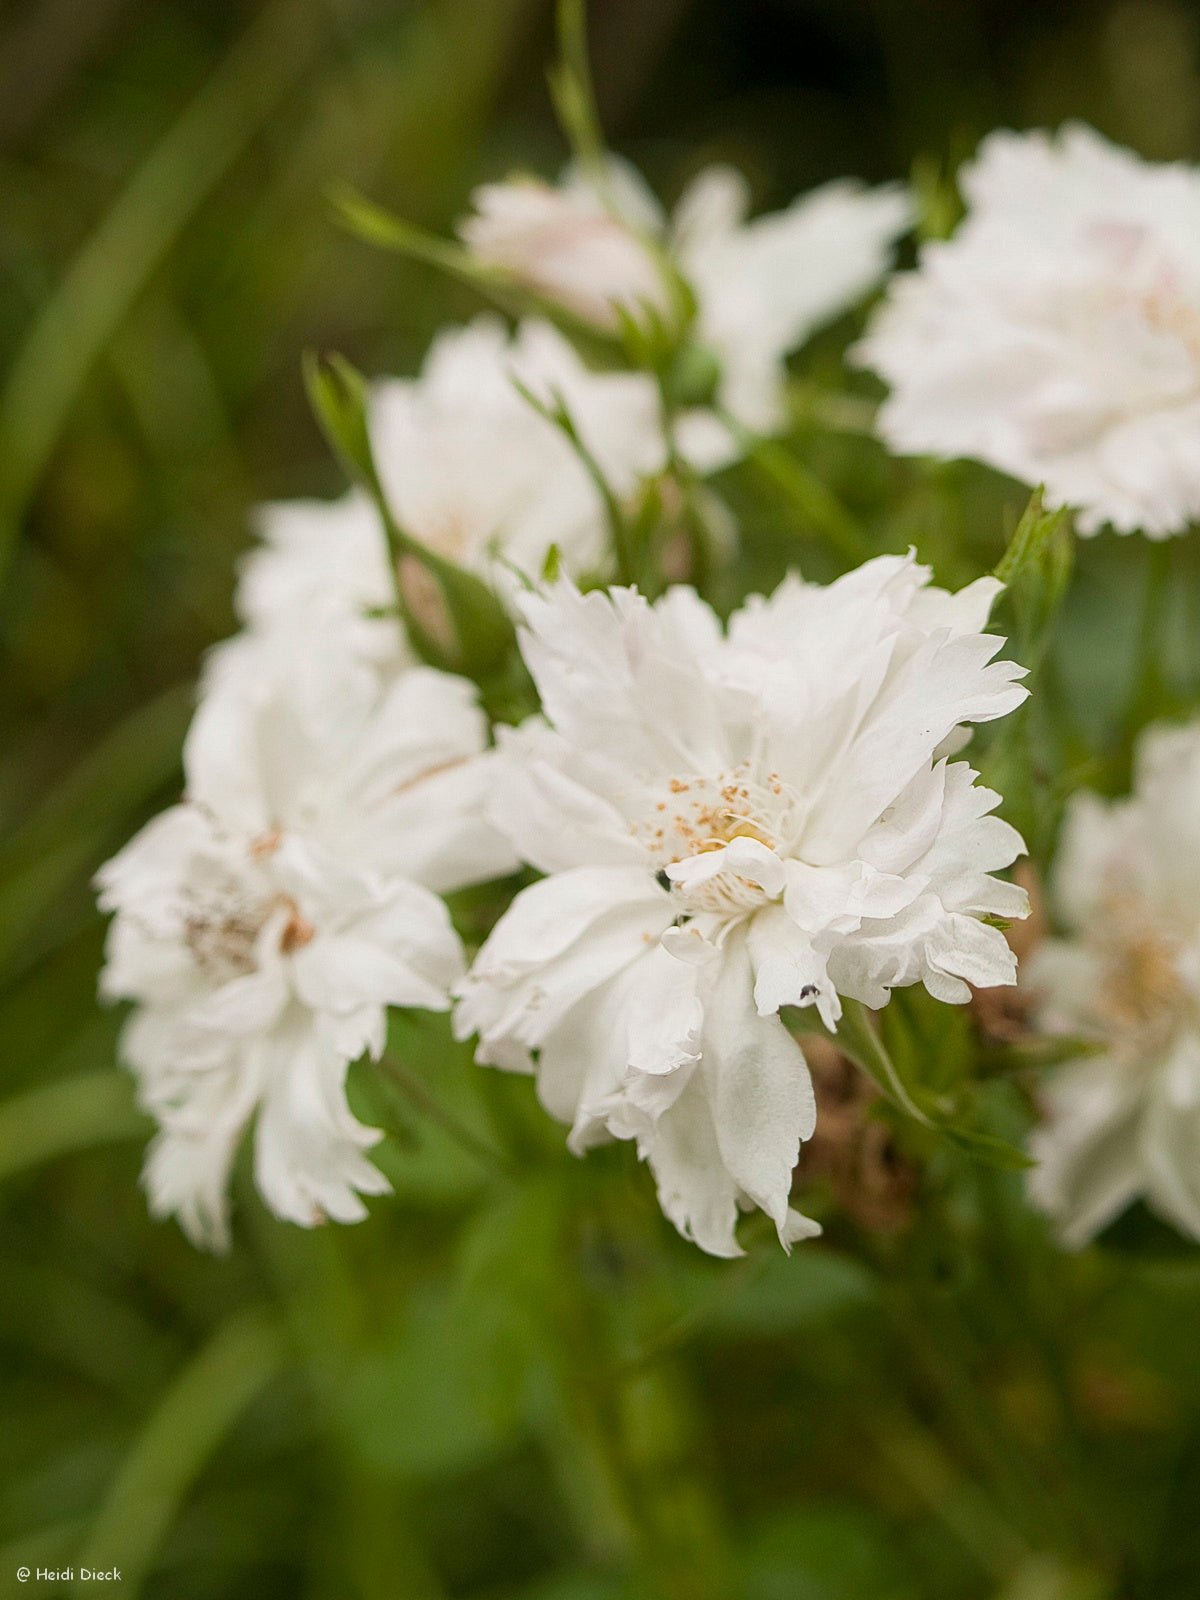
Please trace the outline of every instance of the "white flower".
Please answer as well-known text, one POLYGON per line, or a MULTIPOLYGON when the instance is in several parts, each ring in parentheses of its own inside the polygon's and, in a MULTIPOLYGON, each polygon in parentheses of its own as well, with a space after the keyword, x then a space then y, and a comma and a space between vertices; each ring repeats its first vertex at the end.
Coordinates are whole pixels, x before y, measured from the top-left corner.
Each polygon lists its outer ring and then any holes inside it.
POLYGON ((939 753, 961 724, 1003 716, 1025 698, 1017 665, 991 661, 1002 641, 981 632, 997 583, 985 578, 955 596, 928 586, 929 572, 909 558, 880 557, 825 588, 792 579, 735 615, 727 635, 694 591, 677 588, 652 607, 632 590, 582 595, 567 584, 525 599, 522 647, 546 714, 508 737, 492 815, 524 859, 547 876, 518 895, 459 988, 458 1031, 481 1035, 480 1060, 536 1074, 543 1104, 570 1127, 576 1153, 604 1137, 633 1138, 655 1173, 661 1206, 680 1231, 716 1255, 738 1254, 734 1228, 739 1203, 765 1209, 785 1243, 815 1230, 788 1207, 792 1171, 815 1114, 804 1057, 777 1014, 783 1005, 813 1006, 835 1027, 844 994, 878 1008, 894 986, 923 982, 938 999, 964 1001, 971 985, 1011 983, 1015 964, 1001 933, 981 918, 1024 914, 1024 893, 990 876, 1023 848, 1016 832, 990 814, 1000 797, 974 785, 975 773, 939 753))
MULTIPOLYGON (((514 586, 512 567, 538 577, 552 545, 558 548, 563 570, 579 576, 611 564, 611 537, 601 494, 569 441, 519 393, 518 381, 544 402, 561 399, 617 498, 633 499, 643 479, 664 470, 665 456, 655 386, 641 374, 590 372, 563 337, 547 323, 525 320, 511 338, 500 319, 481 316, 465 328, 446 330, 435 339, 419 379, 380 381, 370 394, 368 419, 376 463, 392 512, 406 532, 439 554, 488 578, 506 595, 514 586)), ((415 660, 397 608, 396 574, 378 511, 357 489, 336 501, 282 502, 261 507, 256 518, 259 543, 242 561, 236 605, 244 630, 210 651, 204 675, 205 692, 259 697, 279 686, 305 697, 313 715, 335 714, 343 695, 386 683, 415 660)))
POLYGON ((564 570, 576 576, 609 565, 610 535, 601 495, 569 441, 554 423, 541 416, 516 387, 516 379, 544 402, 562 398, 583 440, 618 499, 633 495, 644 477, 661 471, 666 462, 656 389, 647 377, 626 373, 592 373, 565 339, 546 322, 523 321, 511 339, 499 319, 483 316, 463 328, 443 332, 434 341, 419 378, 379 383, 371 395, 370 424, 376 462, 392 510, 404 531, 458 564, 498 578, 507 564, 537 578, 552 546, 557 546, 564 570))
POLYGON ((152 822, 97 875, 101 906, 114 912, 101 987, 105 996, 137 1002, 121 1041, 124 1058, 138 1079, 141 1101, 160 1123, 147 1160, 146 1183, 155 1214, 176 1214, 194 1242, 220 1247, 227 1239, 227 1181, 236 1146, 256 1110, 255 1173, 270 1209, 293 1222, 355 1221, 365 1213, 360 1195, 386 1191, 388 1183, 364 1153, 380 1136, 351 1116, 343 1088, 349 1062, 383 1050, 387 1006, 447 1007, 447 988, 461 972, 461 950, 438 892, 508 869, 511 855, 481 818, 491 756, 480 756, 487 730, 468 683, 414 668, 377 697, 347 699, 335 724, 312 724, 302 700, 217 694, 204 700, 185 749, 186 799, 152 822))
POLYGON ((994 133, 959 178, 969 214, 951 241, 925 245, 918 272, 898 276, 857 354, 892 385, 878 422, 885 441, 897 452, 976 457, 1031 485, 1044 484, 1051 500, 1080 508, 1079 530, 1090 534, 1106 523, 1158 537, 1178 532, 1200 514, 1200 170, 1180 165, 1152 165, 1075 124, 1058 135, 994 133))
POLYGON ((1053 880, 1054 908, 1065 933, 1034 953, 1025 980, 1039 1002, 1042 1027, 1096 1040, 1102 1053, 1082 1057, 1052 1074, 1045 1095, 1046 1122, 1033 1135, 1031 1148, 1040 1163, 1029 1179, 1032 1197, 1055 1219, 1064 1243, 1076 1248, 1090 1239, 1138 1197, 1189 1236, 1200 1239, 1200 723, 1181 728, 1155 727, 1140 737, 1133 797, 1113 803, 1083 792, 1071 803, 1053 880))
POLYGON ((211 649, 206 660, 202 686, 206 694, 227 693, 236 699, 269 697, 283 688, 292 698, 303 697, 314 716, 324 707, 330 717, 337 717, 345 696, 367 694, 415 662, 397 613, 394 577, 378 513, 364 494, 356 490, 335 501, 307 500, 260 506, 254 519, 260 542, 242 559, 236 605, 244 630, 211 649))
POLYGON ((473 213, 460 224, 460 236, 478 258, 507 270, 537 294, 601 328, 618 327, 617 306, 636 313, 645 306, 666 310, 665 286, 662 271, 646 241, 659 229, 661 219, 657 203, 647 194, 638 176, 614 160, 605 171, 610 193, 603 199, 576 166, 568 169, 558 187, 526 174, 476 188, 472 195, 473 213))
MULTIPOLYGON (((698 298, 695 340, 716 355, 720 369, 719 399, 744 427, 764 433, 779 429, 785 421, 784 358, 820 326, 852 306, 884 276, 894 242, 910 223, 909 201, 898 187, 867 190, 853 181, 833 182, 793 202, 786 210, 747 221, 750 194, 742 174, 722 165, 704 170, 687 189, 669 223, 635 171, 612 159, 607 166, 602 195, 578 169, 569 169, 558 187, 525 177, 483 187, 474 194, 475 213, 462 224, 461 235, 479 258, 503 267, 540 292, 601 326, 615 327, 617 305, 639 317, 647 304, 665 310, 665 285, 656 247, 668 252, 698 298)), ((683 442, 703 465, 715 465, 730 452, 702 413, 687 419, 683 442)))

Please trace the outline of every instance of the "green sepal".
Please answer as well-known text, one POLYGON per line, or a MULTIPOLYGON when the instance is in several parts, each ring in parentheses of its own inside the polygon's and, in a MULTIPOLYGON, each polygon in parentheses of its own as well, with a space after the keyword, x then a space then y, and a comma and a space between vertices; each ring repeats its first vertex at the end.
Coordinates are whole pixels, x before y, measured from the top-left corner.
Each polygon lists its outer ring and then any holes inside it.
MULTIPOLYGON (((1029 1158, 1014 1145, 970 1124, 969 1084, 960 1081, 956 1064, 938 1063, 944 1083, 932 1084, 917 1078, 917 1063, 921 1041, 914 1038, 903 1052, 889 1050, 881 1028, 888 1020, 903 1028, 899 1013, 892 1019, 885 1010, 875 1021, 869 1008, 859 1001, 843 999, 843 1012, 836 1031, 827 1030, 809 1010, 795 1024, 797 1031, 817 1032, 832 1042, 870 1077, 890 1105, 930 1133, 948 1141, 982 1163, 1007 1170, 1023 1169, 1031 1164, 1029 1158)), ((948 1042, 950 1056, 958 1056, 954 1040, 948 1042)), ((948 1007, 954 1019, 962 1014, 948 1007)))
POLYGON ((511 622, 489 585, 402 530, 391 511, 376 468, 367 421, 367 382, 345 358, 335 355, 324 361, 310 352, 304 359, 304 376, 311 403, 328 441, 346 471, 371 499, 379 515, 394 562, 410 558, 430 574, 435 581, 455 635, 456 647, 448 650, 415 615, 398 581, 397 602, 415 650, 426 662, 443 670, 460 672, 479 682, 497 672, 515 648, 515 633, 511 622))

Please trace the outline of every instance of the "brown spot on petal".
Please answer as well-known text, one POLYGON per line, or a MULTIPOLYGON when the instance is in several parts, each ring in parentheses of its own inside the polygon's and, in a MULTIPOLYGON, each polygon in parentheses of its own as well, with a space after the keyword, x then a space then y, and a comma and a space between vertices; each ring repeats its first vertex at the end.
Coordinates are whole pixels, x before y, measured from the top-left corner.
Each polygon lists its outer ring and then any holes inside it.
POLYGON ((315 936, 315 928, 299 911, 293 904, 290 909, 289 919, 282 931, 280 939, 280 949, 285 954, 291 954, 310 943, 315 936))

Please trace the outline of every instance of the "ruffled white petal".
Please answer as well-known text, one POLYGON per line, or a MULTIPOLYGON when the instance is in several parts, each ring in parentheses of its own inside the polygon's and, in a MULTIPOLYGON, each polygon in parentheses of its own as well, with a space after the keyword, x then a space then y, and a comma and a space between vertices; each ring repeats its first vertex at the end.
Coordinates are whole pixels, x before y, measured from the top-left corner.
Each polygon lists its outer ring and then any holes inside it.
POLYGON ((1043 484, 1052 502, 1077 506, 1079 531, 1090 534, 1106 523, 1158 537, 1182 531, 1200 510, 1200 169, 1145 163, 1084 127, 1070 125, 1058 135, 993 133, 960 175, 968 215, 952 240, 925 245, 917 272, 898 276, 856 354, 892 386, 878 420, 883 439, 898 452, 976 457, 1031 485, 1043 484))
POLYGON ((351 1061, 384 1048, 388 1007, 444 1008, 463 969, 462 950, 438 890, 510 870, 517 858, 486 820, 486 725, 468 684, 422 669, 409 669, 346 692, 332 717, 310 699, 304 686, 267 681, 246 694, 223 682, 206 697, 187 743, 188 800, 154 821, 96 877, 102 905, 114 913, 101 988, 107 998, 135 1001, 121 1050, 160 1129, 147 1159, 146 1183, 155 1215, 175 1214, 194 1242, 220 1248, 228 1237, 226 1189, 232 1160, 247 1124, 255 1119, 255 1172, 266 1202, 281 1216, 307 1225, 325 1218, 350 1222, 365 1214, 360 1197, 388 1187, 365 1153, 380 1135, 356 1122, 345 1101, 344 1082, 351 1061))
POLYGON ((942 999, 965 1001, 973 984, 1011 983, 1015 963, 1001 932, 980 918, 1025 913, 1024 892, 992 876, 1022 850, 1018 834, 991 815, 999 797, 974 786, 975 772, 936 753, 960 725, 1005 714, 1025 696, 1013 663, 994 660, 1001 641, 981 632, 997 586, 989 580, 956 597, 928 589, 929 573, 910 557, 885 557, 825 588, 792 579, 733 618, 727 635, 692 590, 673 590, 652 606, 632 590, 582 594, 567 582, 522 597, 522 649, 541 696, 544 718, 507 737, 490 816, 545 878, 516 896, 458 989, 457 1032, 480 1035, 480 1060, 536 1073, 543 1104, 570 1129, 569 1146, 579 1154, 603 1138, 631 1139, 654 1172, 663 1209, 683 1234, 717 1255, 735 1254, 738 1206, 757 1206, 771 1217, 785 1246, 817 1228, 789 1207, 793 1167, 814 1123, 813 1093, 802 1055, 777 1014, 782 1006, 815 1006, 827 1027, 836 1028, 844 994, 883 1006, 895 986, 921 982, 942 999))
POLYGON ((1132 796, 1114 802, 1081 792, 1068 809, 1051 888, 1063 935, 1042 945, 1024 978, 1043 1028, 1093 1040, 1104 1048, 1099 1054, 1082 1056, 1050 1075, 1043 1097, 1043 1118, 1030 1143, 1039 1164, 1030 1179, 1030 1195, 1052 1218, 1066 1244, 1082 1246, 1137 1198, 1190 1237, 1200 1238, 1200 899, 1195 891, 1200 850, 1200 724, 1150 728, 1139 739, 1132 796))

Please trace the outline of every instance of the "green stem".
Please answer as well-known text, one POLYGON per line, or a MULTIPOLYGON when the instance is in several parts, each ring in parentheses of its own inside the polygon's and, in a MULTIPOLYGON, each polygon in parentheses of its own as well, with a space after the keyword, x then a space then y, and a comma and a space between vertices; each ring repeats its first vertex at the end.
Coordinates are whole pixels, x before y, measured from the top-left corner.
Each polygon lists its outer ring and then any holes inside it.
POLYGON ((377 1063, 389 1080, 420 1113, 435 1123, 465 1151, 496 1175, 510 1177, 513 1169, 507 1158, 495 1147, 477 1135, 441 1103, 430 1091, 418 1075, 390 1054, 384 1054, 377 1063))
POLYGON ((966 1479, 946 1454, 938 1438, 909 1418, 897 1415, 872 1436, 872 1445, 886 1468, 949 1530, 985 1574, 998 1583, 1008 1582, 1019 1563, 1033 1552, 1023 1538, 998 1511, 993 1500, 982 1488, 966 1479))
POLYGON ((559 0, 556 19, 560 60, 550 74, 550 85, 559 121, 576 157, 603 196, 608 188, 604 141, 595 99, 587 45, 585 0, 559 0))
POLYGON ((80 1554, 81 1566, 101 1570, 114 1564, 123 1570, 123 1592, 136 1595, 152 1565, 156 1553, 194 1480, 223 1436, 283 1366, 284 1348, 279 1333, 265 1311, 254 1309, 234 1315, 214 1335, 167 1392, 128 1455, 100 1509, 80 1554))
POLYGON ((1165 685, 1162 664, 1162 643, 1163 623, 1171 588, 1171 544, 1166 541, 1142 541, 1146 545, 1145 572, 1132 685, 1121 720, 1119 769, 1113 776, 1123 788, 1131 781, 1134 748, 1141 730, 1160 710, 1165 685))
POLYGON ((679 1372, 660 1360, 629 1360, 630 1347, 645 1349, 639 1329, 661 1293, 659 1265, 651 1242, 642 1236, 646 1215, 631 1212, 610 1194, 595 1209, 567 1211, 558 1244, 563 1292, 545 1310, 544 1342, 556 1401, 544 1427, 544 1440, 566 1501, 576 1515, 581 1543, 597 1559, 624 1567, 634 1580, 630 1593, 655 1600, 731 1600, 730 1568, 721 1534, 722 1519, 700 1465, 699 1427, 679 1372))
POLYGON ((903 1082, 883 1042, 871 1021, 871 1011, 861 1002, 845 998, 835 1041, 872 1079, 891 1102, 926 1128, 934 1129, 937 1125, 913 1099, 903 1082))
MULTIPOLYGON (((697 504, 697 479, 694 470, 679 449, 677 433, 677 407, 664 372, 659 371, 654 374, 658 385, 661 422, 667 457, 667 471, 679 488, 682 502, 682 520, 691 545, 692 557, 691 582, 699 593, 705 594, 711 577, 712 559, 712 537, 697 504)), ((653 576, 655 594, 661 591, 660 573, 653 576)))
POLYGON ((737 441, 748 463, 757 470, 762 478, 773 486, 804 521, 817 530, 836 551, 852 565, 858 565, 871 554, 869 543, 860 525, 833 492, 778 441, 758 436, 747 429, 725 409, 719 406, 714 408, 717 415, 737 441))

